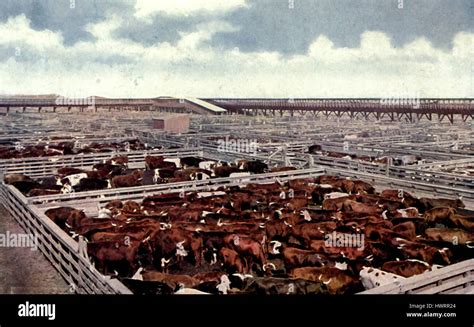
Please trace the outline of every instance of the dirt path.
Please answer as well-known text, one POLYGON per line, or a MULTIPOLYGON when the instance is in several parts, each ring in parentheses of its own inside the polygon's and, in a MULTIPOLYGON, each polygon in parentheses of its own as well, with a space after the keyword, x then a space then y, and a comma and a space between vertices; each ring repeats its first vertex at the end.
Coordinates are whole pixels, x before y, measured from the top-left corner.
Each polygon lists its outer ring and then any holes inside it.
MULTIPOLYGON (((0 242, 0 293, 5 294, 59 294, 68 293, 69 287, 59 274, 42 254, 39 249, 35 251, 25 247, 3 247, 0 242)), ((8 232, 11 234, 23 234, 25 233, 19 226, 2 205, 0 205, 0 234, 4 237, 8 232)))

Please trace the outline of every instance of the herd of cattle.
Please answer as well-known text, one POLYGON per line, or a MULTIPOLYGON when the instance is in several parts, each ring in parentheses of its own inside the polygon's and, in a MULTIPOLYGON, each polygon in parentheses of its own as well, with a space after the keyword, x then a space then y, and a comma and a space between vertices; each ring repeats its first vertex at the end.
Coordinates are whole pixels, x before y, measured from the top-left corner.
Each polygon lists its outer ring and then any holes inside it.
POLYGON ((474 257, 474 215, 464 208, 463 200, 418 198, 402 190, 387 189, 379 193, 367 182, 334 176, 324 175, 319 177, 230 187, 203 192, 170 193, 148 196, 140 202, 115 200, 98 209, 98 217, 88 217, 83 211, 68 207, 51 208, 44 213, 67 233, 87 246, 87 255, 96 268, 104 274, 118 277, 137 294, 238 294, 351 294, 474 257))
POLYGON ((224 177, 247 176, 252 174, 296 169, 292 167, 274 168, 270 170, 264 162, 257 160, 239 160, 234 163, 210 160, 198 157, 166 158, 159 156, 145 156, 145 169, 128 169, 128 156, 118 156, 93 165, 91 170, 68 167, 59 168, 56 175, 35 179, 23 174, 8 174, 4 176, 4 183, 13 185, 22 193, 27 196, 36 196, 58 194, 69 194, 73 192, 100 190, 110 188, 130 187, 206 179, 224 177))
POLYGON ((11 141, 0 144, 0 159, 28 158, 33 157, 82 154, 95 153, 126 151, 135 151, 147 149, 147 145, 136 139, 131 139, 123 142, 103 143, 89 143, 91 144, 82 143, 80 139, 68 141, 55 142, 53 137, 51 140, 44 141, 40 140, 35 145, 23 145, 19 142, 11 141))

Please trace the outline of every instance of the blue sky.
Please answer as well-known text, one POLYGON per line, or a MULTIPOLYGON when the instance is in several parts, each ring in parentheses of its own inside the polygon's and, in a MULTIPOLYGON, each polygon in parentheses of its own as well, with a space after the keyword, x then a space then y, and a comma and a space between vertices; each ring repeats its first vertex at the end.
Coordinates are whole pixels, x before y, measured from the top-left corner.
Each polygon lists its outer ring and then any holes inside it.
POLYGON ((209 97, 274 97, 395 96, 399 94, 436 97, 473 97, 473 21, 474 5, 468 0, 243 0, 150 0, 124 1, 60 0, 22 1, 5 0, 0 3, 0 94, 55 93, 71 96, 101 95, 106 96, 156 96, 163 95, 209 97))

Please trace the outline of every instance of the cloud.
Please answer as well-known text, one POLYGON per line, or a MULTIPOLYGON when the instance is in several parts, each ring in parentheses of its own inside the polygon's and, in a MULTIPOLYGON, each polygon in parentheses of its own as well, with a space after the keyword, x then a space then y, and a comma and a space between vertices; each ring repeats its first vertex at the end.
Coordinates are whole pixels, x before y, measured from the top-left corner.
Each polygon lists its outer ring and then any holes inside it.
POLYGON ((111 14, 103 21, 87 25, 86 30, 94 36, 94 40, 84 40, 69 46, 64 44, 61 33, 48 30, 35 31, 26 16, 20 15, 0 24, 0 59, 0 88, 0 94, 34 94, 57 93, 69 96, 99 95, 113 97, 153 97, 162 95, 208 97, 350 97, 389 96, 395 94, 406 93, 429 97, 473 97, 471 66, 472 62, 474 34, 467 32, 457 33, 452 41, 453 47, 448 50, 435 47, 426 38, 420 37, 401 47, 394 46, 390 36, 380 31, 366 31, 360 35, 358 47, 338 47, 328 36, 320 35, 312 41, 306 53, 290 56, 274 51, 259 51, 245 52, 236 47, 231 49, 214 46, 209 42, 219 32, 234 33, 239 29, 225 21, 217 19, 197 25, 194 30, 178 31, 179 39, 176 43, 160 42, 148 46, 116 35, 115 31, 123 25, 123 17, 111 14), (13 53, 18 44, 24 49, 18 56, 13 53))
POLYGON ((5 23, 0 25, 0 35, 3 35, 0 39, 0 46, 6 46, 17 47, 32 48, 37 51, 41 52, 58 47, 61 47, 63 43, 63 38, 60 33, 53 32, 48 30, 40 31, 35 30, 30 27, 30 22, 24 14, 9 18, 5 23))
POLYGON ((145 0, 137 0, 135 7, 135 17, 150 21, 150 18, 160 13, 173 16, 185 16, 204 13, 209 14, 216 14, 226 12, 247 6, 246 0, 224 0, 226 1, 218 0, 175 0, 171 1, 167 0, 157 0, 153 1, 145 0))

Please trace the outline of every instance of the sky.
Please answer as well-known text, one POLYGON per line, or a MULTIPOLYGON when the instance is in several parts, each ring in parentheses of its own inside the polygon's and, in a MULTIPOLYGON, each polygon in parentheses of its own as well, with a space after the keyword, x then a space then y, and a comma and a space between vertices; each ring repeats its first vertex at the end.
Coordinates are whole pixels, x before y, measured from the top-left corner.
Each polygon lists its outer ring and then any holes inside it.
POLYGON ((59 94, 70 97, 97 95, 109 97, 154 97, 158 96, 197 97, 395 97, 474 97, 473 69, 474 47, 474 2, 470 0, 95 0, 1 0, 0 5, 0 94, 59 94))

